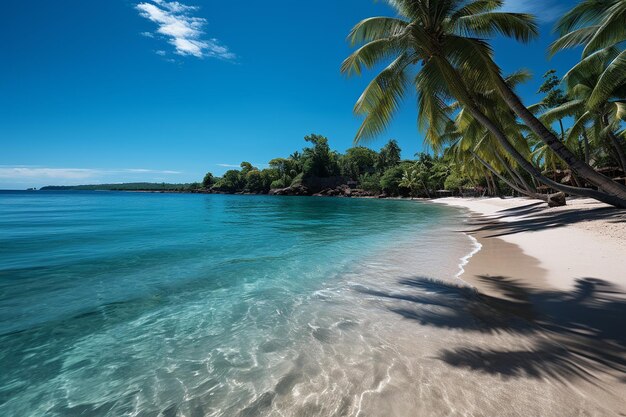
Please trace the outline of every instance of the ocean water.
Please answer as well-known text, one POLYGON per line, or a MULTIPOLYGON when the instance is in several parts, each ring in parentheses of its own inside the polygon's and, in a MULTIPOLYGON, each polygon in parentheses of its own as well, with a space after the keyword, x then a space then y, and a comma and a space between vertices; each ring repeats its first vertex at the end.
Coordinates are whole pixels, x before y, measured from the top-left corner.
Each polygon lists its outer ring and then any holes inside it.
POLYGON ((480 296, 458 276, 478 245, 465 235, 467 214, 459 210, 424 202, 318 198, 90 192, 0 192, 0 417, 66 417, 351 416, 355 417, 456 416, 612 416, 597 395, 571 388, 570 367, 524 372, 526 363, 507 362, 507 357, 541 357, 548 335, 498 306, 508 305, 480 296))
POLYGON ((458 231, 464 216, 454 209, 419 202, 284 197, 158 194, 99 192, 1 192, 0 201, 0 416, 177 416, 286 415, 357 415, 375 403, 366 399, 383 385, 394 382, 388 368, 402 359, 400 329, 385 321, 383 308, 362 289, 393 287, 401 277, 428 276, 455 281, 462 257, 472 251, 472 242, 458 231))

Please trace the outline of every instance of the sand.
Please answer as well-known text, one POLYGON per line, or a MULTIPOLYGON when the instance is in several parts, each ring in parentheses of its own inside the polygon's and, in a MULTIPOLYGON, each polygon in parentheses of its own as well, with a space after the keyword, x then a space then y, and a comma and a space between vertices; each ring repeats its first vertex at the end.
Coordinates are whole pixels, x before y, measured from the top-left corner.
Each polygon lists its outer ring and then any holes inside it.
POLYGON ((464 207, 482 216, 476 229, 481 237, 497 238, 516 245, 526 254, 538 260, 539 264, 546 272, 546 278, 552 286, 562 289, 569 289, 578 278, 596 278, 605 280, 626 289, 626 211, 613 209, 606 205, 588 199, 570 200, 567 206, 553 209, 548 208, 544 203, 522 198, 500 199, 472 199, 446 198, 435 202, 464 207))
POLYGON ((565 384, 571 392, 575 392, 592 401, 612 415, 626 415, 626 296, 626 212, 586 199, 571 200, 566 207, 550 209, 543 203, 522 198, 500 199, 474 199, 444 198, 435 202, 469 209, 473 214, 465 232, 477 240, 482 247, 470 260, 460 278, 476 289, 479 295, 498 312, 512 315, 539 327, 543 330, 535 335, 535 347, 513 351, 476 355, 462 364, 473 370, 492 369, 495 363, 503 374, 520 369, 542 369, 544 378, 554 384, 565 384))

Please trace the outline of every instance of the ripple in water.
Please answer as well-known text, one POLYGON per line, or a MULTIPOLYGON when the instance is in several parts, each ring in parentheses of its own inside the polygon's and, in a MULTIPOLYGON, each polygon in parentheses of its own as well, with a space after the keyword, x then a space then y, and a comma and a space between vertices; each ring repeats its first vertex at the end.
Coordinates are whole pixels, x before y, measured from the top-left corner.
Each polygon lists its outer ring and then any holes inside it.
MULTIPOLYGON (((479 415, 482 409, 508 416, 507 390, 497 388, 490 376, 468 376, 435 358, 438 351, 462 342, 472 336, 443 328, 434 329, 419 322, 421 315, 446 312, 454 302, 407 284, 424 277, 463 286, 456 277, 461 259, 472 251, 473 243, 459 232, 464 215, 450 208, 405 201, 103 193, 37 193, 0 193, 0 362, 0 414, 8 416, 334 416, 479 415)), ((555 405, 555 400, 534 401, 537 395, 551 392, 538 383, 523 385, 529 395, 512 404, 541 412, 555 405)), ((521 339, 498 334, 489 344, 525 343, 521 339)), ((516 382, 500 385, 514 390, 516 382)))

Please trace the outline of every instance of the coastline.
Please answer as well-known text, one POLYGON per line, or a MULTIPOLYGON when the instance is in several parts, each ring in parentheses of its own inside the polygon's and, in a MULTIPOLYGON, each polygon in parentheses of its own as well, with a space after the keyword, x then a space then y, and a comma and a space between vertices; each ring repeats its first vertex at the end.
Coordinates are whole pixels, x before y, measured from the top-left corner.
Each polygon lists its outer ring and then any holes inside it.
POLYGON ((470 257, 458 278, 474 287, 478 296, 493 307, 495 315, 503 313, 540 327, 534 348, 510 351, 505 354, 475 356, 465 366, 471 369, 487 367, 495 360, 500 361, 497 366, 507 369, 526 370, 533 364, 547 369, 546 378, 554 383, 562 383, 616 415, 626 415, 626 377, 625 328, 626 320, 626 212, 586 199, 571 200, 566 207, 550 209, 534 201, 522 198, 499 199, 495 198, 479 199, 444 198, 433 202, 467 209, 470 214, 465 233, 478 242, 481 248, 470 257))
MULTIPOLYGON (((523 253, 537 260, 551 286, 562 289, 566 289, 572 286, 576 279, 588 278, 605 280, 626 290, 626 261, 625 251, 626 243, 626 212, 589 199, 573 199, 568 202, 568 206, 550 209, 544 203, 522 198, 444 198, 431 201, 435 203, 464 208, 474 214, 469 224, 468 235, 473 236, 484 246, 489 239, 496 239, 518 246, 523 253)), ((488 265, 478 267, 487 271, 488 265)))

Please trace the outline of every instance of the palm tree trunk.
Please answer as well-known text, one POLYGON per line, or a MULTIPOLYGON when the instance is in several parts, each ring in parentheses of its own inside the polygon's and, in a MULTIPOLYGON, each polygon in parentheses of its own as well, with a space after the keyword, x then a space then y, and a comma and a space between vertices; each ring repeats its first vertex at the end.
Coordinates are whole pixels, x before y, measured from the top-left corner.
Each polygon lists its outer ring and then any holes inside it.
POLYGON ((507 84, 499 74, 495 81, 500 94, 506 103, 537 136, 578 175, 596 186, 611 195, 618 198, 621 206, 626 207, 626 187, 595 171, 592 167, 580 160, 545 126, 525 107, 519 98, 507 84))
POLYGON ((617 136, 610 130, 608 117, 605 113, 601 118, 601 126, 608 131, 607 134, 612 146, 613 146, 617 156, 618 162, 622 171, 626 173, 626 155, 623 147, 621 142, 617 136))
POLYGON ((427 196, 430 200, 431 196, 431 195, 427 186, 423 180, 421 181, 427 196))
POLYGON ((585 161, 585 163, 590 164, 590 147, 589 140, 586 129, 583 126, 582 133, 584 145, 585 161))
MULTIPOLYGON (((621 185, 594 171, 589 165, 582 164, 589 169, 582 170, 589 175, 582 177, 589 180, 588 176, 598 176, 610 184, 607 186, 621 195, 592 189, 567 186, 551 180, 544 176, 533 164, 526 160, 509 141, 500 128, 480 110, 473 100, 472 96, 461 74, 448 61, 441 59, 439 63, 447 67, 443 74, 454 74, 455 79, 448 80, 463 89, 464 97, 456 97, 459 99, 464 98, 463 103, 469 112, 483 127, 489 131, 500 144, 515 160, 519 165, 536 179, 556 190, 566 193, 595 199, 620 208, 626 208, 626 186, 621 185), (587 171, 591 171, 590 175, 587 171)), ((523 104, 502 78, 498 75, 498 86, 505 100, 513 110, 514 104, 520 113, 524 113, 526 118, 540 131, 545 131, 552 144, 560 150, 564 149, 566 153, 570 154, 575 162, 580 163, 562 143, 537 119, 532 114, 523 104), (508 97, 508 101, 504 96, 508 97)))
POLYGON ((521 186, 525 188, 528 193, 532 193, 535 192, 523 178, 518 172, 511 167, 509 165, 500 154, 496 150, 495 155, 498 160, 505 168, 509 173, 513 179, 516 183, 521 184, 521 186))
POLYGON ((565 132, 563 124, 562 119, 558 119, 559 123, 561 132, 561 140, 564 141, 565 141, 565 132))
POLYGON ((618 138, 613 132, 609 132, 608 135, 612 143, 612 144, 616 151, 622 172, 626 173, 626 154, 623 147, 618 138))
POLYGON ((490 172, 489 175, 489 177, 491 181, 494 192, 494 195, 497 197, 502 198, 502 193, 498 184, 495 180, 494 175, 493 176, 490 172))
MULTIPOLYGON (((496 176, 506 183, 510 187, 519 193, 527 196, 532 197, 529 192, 524 190, 516 184, 515 184, 503 175, 498 172, 491 164, 483 159, 479 156, 474 151, 470 150, 470 152, 474 158, 490 171, 496 176)), ((547 197, 543 200, 547 202, 547 197)))
POLYGON ((467 105, 466 107, 470 114, 492 134, 500 144, 515 160, 520 166, 539 181, 558 191, 579 196, 592 198, 620 208, 626 208, 626 200, 610 194, 591 189, 568 186, 554 181, 544 176, 541 171, 523 157, 511 143, 498 126, 473 105, 467 105))
POLYGON ((484 160, 473 151, 470 150, 470 152, 482 165, 516 191, 523 195, 530 197, 539 199, 547 202, 548 198, 548 195, 533 194, 526 190, 524 190, 516 184, 512 182, 508 179, 496 171, 489 163, 484 160))

